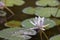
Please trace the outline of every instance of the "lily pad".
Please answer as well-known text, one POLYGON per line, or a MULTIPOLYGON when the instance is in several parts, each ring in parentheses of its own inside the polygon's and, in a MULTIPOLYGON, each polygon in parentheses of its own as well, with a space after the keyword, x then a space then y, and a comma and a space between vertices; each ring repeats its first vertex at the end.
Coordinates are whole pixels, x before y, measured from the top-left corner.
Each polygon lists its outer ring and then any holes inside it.
POLYGON ((47 8, 40 7, 36 7, 35 14, 39 16, 48 17, 52 16, 50 15, 55 15, 57 11, 57 8, 53 8, 45 7, 47 8))
POLYGON ((4 25, 7 27, 20 27, 21 26, 21 22, 19 21, 11 20, 13 21, 6 22, 4 25))
POLYGON ((58 1, 59 0, 47 0, 49 1, 48 4, 48 5, 52 6, 56 6, 60 4, 58 1))
POLYGON ((35 26, 31 24, 29 20, 32 20, 30 19, 26 19, 28 20, 24 20, 22 23, 22 26, 25 28, 33 28, 35 26))
POLYGON ((36 32, 29 29, 28 30, 23 28, 16 27, 14 28, 10 28, 4 29, 0 31, 0 37, 3 38, 10 40, 26 40, 31 38, 32 37, 28 36, 31 31, 32 35, 34 33, 32 32, 36 32), (24 33, 24 30, 27 34, 28 33, 26 36, 24 33), (21 33, 22 31, 22 35, 21 33), (28 32, 28 31, 29 31, 30 32, 28 32))
POLYGON ((56 17, 60 17, 60 9, 59 9, 57 14, 56 17))
POLYGON ((50 19, 45 19, 44 24, 44 25, 49 24, 46 28, 45 26, 45 29, 49 29, 54 27, 56 25, 55 21, 54 21, 50 19))
POLYGON ((51 19, 55 21, 56 25, 60 25, 60 19, 51 19))
MULTIPOLYGON (((22 26, 25 28, 34 28, 35 26, 31 24, 29 20, 33 20, 35 18, 30 18, 32 19, 28 19, 22 22, 22 26)), ((45 27, 45 29, 49 29, 54 27, 55 26, 55 22, 54 21, 49 19, 45 19, 44 22, 45 20, 44 24, 46 25, 49 24, 49 26, 47 27, 45 27)))
POLYGON ((36 35, 36 31, 29 29, 23 29, 25 28, 18 30, 15 32, 13 32, 13 35, 19 34, 30 35, 36 35))
POLYGON ((14 4, 20 6, 18 5, 23 5, 25 2, 22 0, 14 0, 14 4))
POLYGON ((34 14, 35 12, 35 8, 31 7, 28 7, 22 10, 24 11, 21 12, 28 14, 34 14))
POLYGON ((60 9, 59 11, 58 8, 46 7, 38 7, 34 8, 32 7, 28 7, 26 8, 21 12, 28 14, 34 14, 38 16, 46 17, 50 17, 51 15, 55 17, 60 17, 59 13, 60 15, 60 9), (58 12, 56 11, 58 10, 58 12), (57 12, 57 16, 56 14, 57 12))
POLYGON ((25 40, 25 39, 18 37, 19 38, 15 37, 12 37, 7 40, 25 40))
POLYGON ((7 1, 3 0, 1 1, 4 2, 6 6, 10 6, 8 7, 12 6, 11 7, 15 5, 21 6, 22 5, 25 3, 23 0, 5 0, 7 1))
MULTIPOLYGON (((2 38, 9 39, 13 37, 12 35, 12 31, 13 32, 21 28, 9 28, 7 29, 1 30, 0 33, 0 37, 2 38)), ((15 36, 15 38, 16 38, 16 37, 15 36)))
POLYGON ((1 1, 4 2, 6 6, 11 6, 12 8, 14 0, 5 0, 7 1, 3 0, 1 1), (11 1, 11 2, 10 3, 10 1, 11 1))
POLYGON ((59 2, 56 0, 38 0, 37 2, 36 0, 36 5, 39 6, 44 6, 48 5, 51 6, 55 6, 59 5, 59 2))
POLYGON ((39 6, 46 6, 48 2, 45 1, 47 0, 38 0, 37 2, 36 0, 36 5, 39 6))
POLYGON ((58 35, 56 35, 50 38, 50 40, 60 40, 60 34, 58 35))

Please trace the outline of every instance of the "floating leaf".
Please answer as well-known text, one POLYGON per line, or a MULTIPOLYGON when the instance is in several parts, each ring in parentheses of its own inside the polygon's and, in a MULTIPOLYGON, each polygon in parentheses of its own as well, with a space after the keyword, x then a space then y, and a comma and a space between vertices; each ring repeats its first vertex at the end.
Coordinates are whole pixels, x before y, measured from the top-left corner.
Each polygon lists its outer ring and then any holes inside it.
POLYGON ((55 17, 60 17, 59 13, 60 15, 60 8, 59 11, 58 8, 46 7, 37 7, 35 8, 29 7, 26 8, 22 11, 27 14, 34 14, 38 16, 46 17, 50 17, 51 15, 55 17), (58 11, 57 13, 57 9, 58 11), (57 14, 57 15, 56 16, 56 14, 57 14))
POLYGON ((35 35, 36 33, 36 31, 29 29, 23 29, 25 28, 15 31, 17 32, 13 32, 14 34, 13 35, 23 34, 26 35, 35 35))
POLYGON ((20 21, 19 21, 11 20, 13 21, 6 22, 5 25, 7 27, 20 27, 21 25, 20 21))
POLYGON ((60 35, 57 35, 52 37, 51 36, 50 40, 60 40, 60 35))
POLYGON ((60 9, 59 9, 57 14, 56 17, 60 17, 60 9))
MULTIPOLYGON (((35 26, 31 24, 29 20, 33 20, 34 18, 30 19, 28 19, 22 22, 22 26, 25 28, 31 28, 35 27, 35 26)), ((44 24, 46 25, 49 24, 49 26, 44 29, 49 29, 55 26, 55 22, 54 21, 49 19, 45 19, 44 22, 45 20, 44 24)))
POLYGON ((56 25, 60 25, 60 19, 52 19, 55 21, 56 25))
MULTIPOLYGON (((25 39, 18 37, 12 37, 7 40, 25 40, 25 39)), ((21 35, 20 34, 20 36, 21 36, 21 35)))
MULTIPOLYGON (((9 29, 5 29, 1 31, 0 32, 0 37, 3 38, 8 39, 14 37, 12 36, 12 32, 13 32, 21 28, 7 28, 9 29)), ((15 38, 16 38, 16 37, 15 36, 15 38)))
POLYGON ((49 1, 48 4, 48 5, 52 6, 56 6, 60 4, 58 1, 59 0, 47 0, 49 1))
MULTIPOLYGON (((24 39, 24 40, 31 39, 31 37, 26 35, 17 35, 13 36, 13 37, 17 36, 16 37, 24 39)), ((15 37, 15 39, 16 39, 16 38, 15 37)))
POLYGON ((57 8, 51 8, 47 7, 45 8, 41 7, 37 7, 35 13, 36 15, 46 17, 50 17, 51 15, 55 15, 57 11, 57 8))
POLYGON ((33 25, 28 21, 31 19, 26 19, 28 20, 24 20, 22 23, 22 26, 25 28, 33 28, 35 26, 33 25))
POLYGON ((54 27, 56 24, 53 20, 49 19, 45 19, 44 24, 46 24, 44 25, 49 24, 46 28, 45 26, 45 29, 49 29, 54 27))
POLYGON ((2 0, 2 2, 4 2, 6 6, 13 6, 13 4, 14 0, 2 0), (10 1, 11 1, 11 2, 10 3, 10 1))
POLYGON ((25 2, 22 0, 14 0, 14 4, 17 5, 23 5, 25 2))
POLYGON ((51 8, 51 12, 53 13, 51 13, 55 18, 56 16, 55 17, 56 13, 59 14, 57 12, 58 8, 51 8))
POLYGON ((40 6, 44 6, 48 5, 53 6, 59 5, 59 2, 56 0, 38 0, 36 3, 36 5, 40 6))
POLYGON ((44 7, 40 8, 42 7, 37 7, 36 9, 36 13, 35 14, 39 16, 48 17, 50 17, 51 13, 50 15, 50 8, 42 8, 44 7))
POLYGON ((22 10, 24 11, 21 11, 27 14, 34 14, 35 13, 35 9, 32 7, 28 7, 22 10))
POLYGON ((0 37, 3 38, 10 40, 26 40, 32 38, 29 36, 28 35, 32 33, 33 35, 35 31, 28 29, 21 28, 17 27, 14 28, 8 28, 0 31, 0 37), (23 34, 25 33, 23 32, 28 33, 27 35, 23 34), (22 34, 21 35, 21 33, 22 33, 22 34))
POLYGON ((46 6, 48 2, 45 0, 40 0, 42 1, 39 0, 37 2, 36 0, 36 5, 41 6, 46 6))
POLYGON ((24 4, 25 2, 22 0, 2 0, 2 2, 4 2, 6 6, 11 6, 16 5, 20 6, 24 4))

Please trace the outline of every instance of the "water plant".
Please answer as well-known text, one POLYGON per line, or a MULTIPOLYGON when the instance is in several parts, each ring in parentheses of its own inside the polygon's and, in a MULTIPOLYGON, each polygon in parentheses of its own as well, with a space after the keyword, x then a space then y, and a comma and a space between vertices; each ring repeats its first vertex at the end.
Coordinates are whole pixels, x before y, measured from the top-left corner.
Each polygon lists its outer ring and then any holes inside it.
POLYGON ((60 40, 60 34, 57 35, 53 36, 48 40, 60 40))
POLYGON ((4 5, 11 7, 15 5, 20 6, 24 4, 25 2, 22 0, 0 0, 6 4, 4 5))
POLYGON ((47 19, 47 21, 43 16, 42 19, 40 16, 36 17, 33 19, 32 18, 32 22, 30 18, 30 20, 27 20, 22 22, 22 26, 25 28, 34 29, 32 30, 37 29, 39 29, 40 37, 41 35, 41 40, 42 40, 42 33, 43 33, 47 40, 48 40, 48 38, 46 34, 45 35, 44 30, 50 29, 51 28, 55 26, 55 22, 51 20, 47 19))
MULTIPOLYGON (((30 22, 39 29, 40 33, 40 37, 41 35, 42 36, 42 34, 43 33, 47 39, 48 40, 48 36, 47 38, 46 34, 42 31, 46 29, 43 28, 50 25, 48 24, 44 25, 44 16, 43 18, 39 17, 37 18, 36 16, 35 18, 32 23, 32 21, 30 21, 30 22)), ((43 37, 41 37, 41 39, 42 40, 42 38, 43 37)), ((36 29, 36 28, 35 27, 35 29, 36 29)))
POLYGON ((5 4, 4 2, 0 1, 0 8, 2 11, 5 7, 13 16, 14 14, 14 12, 9 9, 5 4))
MULTIPOLYGON (((40 39, 39 40, 43 40, 43 35, 46 38, 46 40, 59 40, 60 39, 60 35, 53 36, 52 37, 50 36, 51 33, 53 35, 53 30, 55 35, 55 30, 58 28, 54 29, 57 26, 60 25, 60 19, 57 19, 60 18, 60 4, 58 0, 37 0, 36 1, 34 0, 34 2, 33 2, 34 4, 33 5, 31 0, 0 0, 0 8, 1 10, 0 10, 0 23, 4 23, 4 24, 2 24, 4 27, 8 27, 8 28, 0 30, 0 38, 3 38, 7 40, 28 40, 32 38, 32 35, 36 35, 36 33, 39 33, 39 37, 40 39), (18 7, 18 10, 20 10, 21 13, 20 14, 21 14, 20 16, 17 15, 17 16, 16 15, 14 17, 16 17, 16 20, 10 20, 10 21, 6 21, 7 19, 11 18, 15 13, 12 11, 8 7, 12 7, 14 11, 18 14, 20 12, 14 10, 14 8, 16 9, 18 7), (7 9, 12 15, 9 16, 8 18, 6 19, 6 16, 8 12, 3 11, 4 10, 4 8, 7 9), (33 17, 29 19, 29 18, 27 19, 27 18, 31 13, 33 17), (21 20, 22 19, 24 20, 21 22, 21 21, 16 21, 17 19, 21 20), (22 18, 25 17, 25 15, 27 16, 25 20, 22 18), (49 32, 50 34, 49 35, 47 34, 49 32), (26 4, 25 5, 23 5, 26 2, 26 4), (19 7, 21 7, 21 9, 19 7), (17 16, 19 17, 17 18, 17 16), (19 19, 20 17, 21 19, 19 19), (35 30, 37 30, 36 32, 35 30), (52 31, 50 32, 50 30, 52 31), (46 34, 45 32, 47 32, 46 34), (49 38, 49 36, 51 37, 49 38), (23 13, 26 13, 26 14, 23 13), (53 18, 50 18, 53 17, 53 18), (30 2, 31 1, 31 3, 30 2), (16 6, 14 7, 14 6, 16 6), (24 12, 22 13, 22 12, 24 12), (21 15, 23 15, 21 16, 21 15), (5 21, 3 22, 3 21, 5 21), (49 31, 47 32, 47 31, 49 31), (31 4, 31 5, 30 4, 31 4), (13 7, 14 7, 14 8, 13 7), (16 7, 16 8, 15 7, 16 7), (21 12, 22 11, 22 12, 21 12), (37 29, 38 29, 38 30, 37 29), (52 32, 52 33, 51 32, 52 32)), ((12 18, 15 19, 15 18, 12 18)), ((58 31, 56 32, 57 33, 58 31)), ((31 17, 31 16, 30 17, 31 17)), ((34 39, 35 40, 35 39, 34 39)), ((37 39, 36 40, 37 40, 37 39)))
POLYGON ((3 38, 10 40, 26 40, 31 38, 32 37, 28 35, 35 35, 36 33, 36 31, 30 29, 26 29, 17 27, 13 28, 8 28, 1 31, 0 32, 0 37, 3 38))
POLYGON ((44 6, 48 5, 51 6, 55 6, 59 5, 59 4, 58 0, 38 0, 37 2, 36 0, 36 5, 40 6, 44 6))
POLYGON ((4 25, 7 27, 20 27, 21 25, 20 21, 12 20, 13 21, 6 22, 4 25))

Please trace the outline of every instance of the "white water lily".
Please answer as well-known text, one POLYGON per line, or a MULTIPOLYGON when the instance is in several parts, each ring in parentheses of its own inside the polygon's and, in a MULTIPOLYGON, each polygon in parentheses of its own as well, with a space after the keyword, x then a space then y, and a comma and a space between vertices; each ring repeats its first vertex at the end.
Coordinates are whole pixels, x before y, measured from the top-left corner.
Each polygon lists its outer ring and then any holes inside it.
POLYGON ((0 2, 0 7, 3 6, 4 6, 6 5, 2 2, 0 2))
POLYGON ((5 5, 3 2, 0 2, 0 9, 3 9, 5 5))
POLYGON ((30 19, 30 23, 31 23, 35 26, 37 26, 29 29, 37 29, 38 28, 42 30, 46 30, 43 28, 49 25, 50 24, 44 25, 44 17, 40 18, 42 17, 35 17, 35 20, 34 18, 32 22, 30 19))

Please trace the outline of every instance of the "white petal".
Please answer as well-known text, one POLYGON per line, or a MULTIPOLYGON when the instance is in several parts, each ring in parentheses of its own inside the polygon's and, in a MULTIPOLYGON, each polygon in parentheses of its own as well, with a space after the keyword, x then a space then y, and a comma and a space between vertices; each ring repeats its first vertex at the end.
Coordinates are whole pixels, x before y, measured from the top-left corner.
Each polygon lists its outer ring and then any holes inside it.
POLYGON ((36 26, 36 24, 30 20, 29 20, 31 24, 34 24, 32 25, 36 26))
POLYGON ((41 19, 44 24, 44 18, 45 17, 41 18, 41 19))
POLYGON ((48 24, 46 25, 42 26, 45 27, 49 26, 49 24, 48 24))
POLYGON ((44 19, 44 17, 41 18, 44 19))
POLYGON ((41 30, 46 30, 43 28, 41 28, 41 30))
POLYGON ((42 20, 41 19, 40 15, 38 18, 38 21, 42 20))
POLYGON ((29 28, 33 30, 34 29, 38 29, 38 27, 32 27, 34 28, 29 28))
POLYGON ((39 18, 35 17, 35 21, 36 20, 39 18))
POLYGON ((39 21, 37 21, 37 25, 40 25, 40 22, 41 18, 39 16, 37 20, 39 21))

